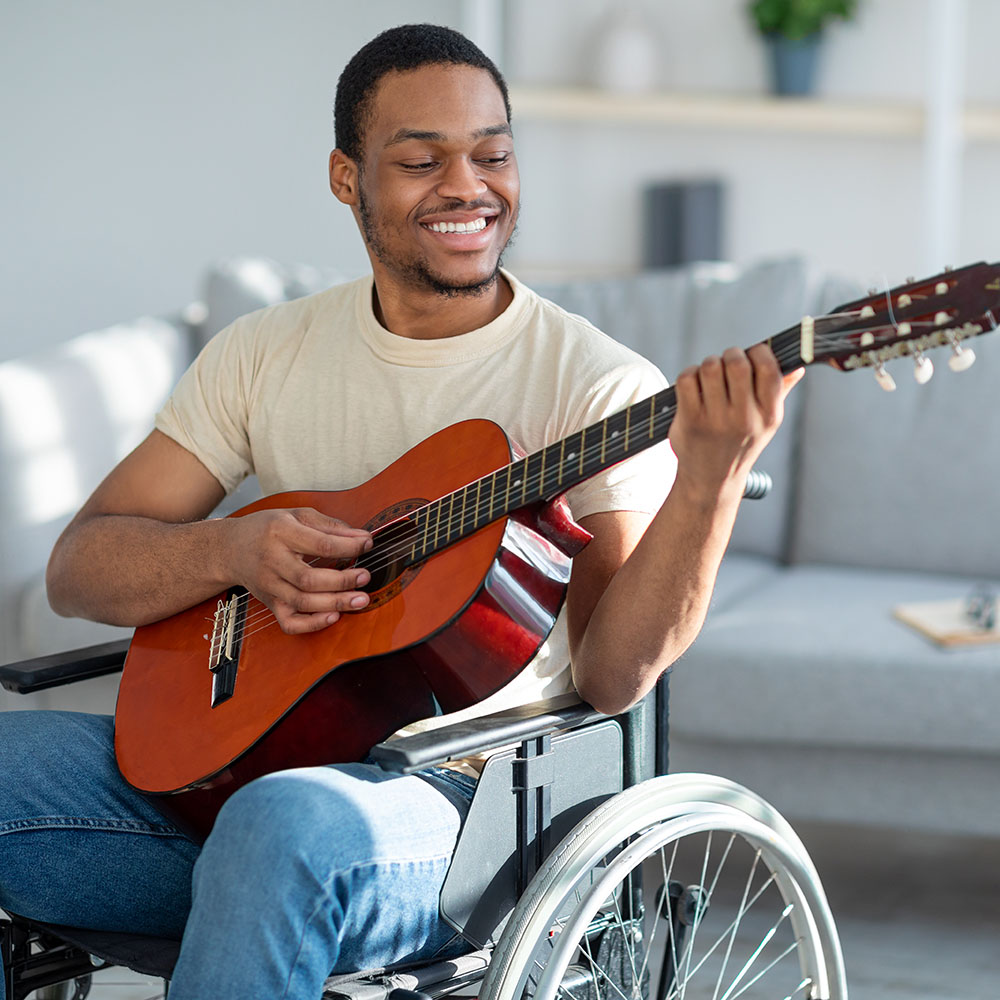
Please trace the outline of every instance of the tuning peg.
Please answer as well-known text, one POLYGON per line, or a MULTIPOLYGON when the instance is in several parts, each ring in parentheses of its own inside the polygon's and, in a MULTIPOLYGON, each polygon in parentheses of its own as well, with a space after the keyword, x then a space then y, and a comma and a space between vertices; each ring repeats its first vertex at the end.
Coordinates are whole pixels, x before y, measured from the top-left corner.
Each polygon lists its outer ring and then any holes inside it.
POLYGON ((935 286, 935 293, 939 295, 946 294, 949 289, 949 283, 945 281, 940 281, 935 286))
POLYGON ((950 369, 955 372, 965 371, 975 363, 976 357, 974 351, 970 348, 964 347, 956 341, 952 342, 953 353, 948 362, 950 369))
POLYGON ((876 380, 879 385, 884 391, 891 392, 896 389, 896 384, 891 374, 885 368, 884 364, 880 363, 875 366, 874 372, 876 380))
POLYGON ((914 356, 915 364, 914 377, 918 384, 923 385, 930 381, 934 371, 933 362, 921 352, 917 352, 914 356))
POLYGON ((905 293, 899 295, 897 302, 897 308, 903 308, 912 304, 912 300, 911 296, 905 293))

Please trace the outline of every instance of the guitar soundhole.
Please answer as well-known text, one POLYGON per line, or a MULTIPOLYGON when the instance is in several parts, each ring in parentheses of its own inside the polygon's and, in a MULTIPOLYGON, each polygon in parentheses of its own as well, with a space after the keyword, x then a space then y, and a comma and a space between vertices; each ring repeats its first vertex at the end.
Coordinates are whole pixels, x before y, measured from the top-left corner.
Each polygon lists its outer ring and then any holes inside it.
POLYGON ((373 533, 374 547, 357 560, 356 565, 367 568, 371 574, 371 581, 363 589, 373 597, 366 610, 380 606, 398 595, 415 578, 421 566, 407 565, 418 539, 418 529, 406 515, 426 505, 427 501, 422 499, 411 499, 396 503, 382 511, 364 526, 373 533))

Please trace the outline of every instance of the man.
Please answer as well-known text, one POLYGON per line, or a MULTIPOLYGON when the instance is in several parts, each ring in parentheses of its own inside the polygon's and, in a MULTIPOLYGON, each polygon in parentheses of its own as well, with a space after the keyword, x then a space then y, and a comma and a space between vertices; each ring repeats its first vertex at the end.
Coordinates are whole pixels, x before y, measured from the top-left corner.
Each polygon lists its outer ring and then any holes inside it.
MULTIPOLYGON (((244 318, 214 339, 179 385, 148 439, 110 474, 60 538, 48 567, 49 598, 58 612, 132 626, 154 622, 239 584, 265 603, 289 635, 343 627, 369 603, 366 570, 314 567, 316 558, 352 560, 369 546, 370 534, 309 509, 263 511, 237 519, 204 520, 226 492, 253 471, 266 491, 345 488, 363 482, 433 430, 469 416, 490 416, 532 451, 661 388, 656 370, 585 323, 537 297, 499 267, 518 216, 519 184, 505 84, 496 69, 468 40, 449 30, 420 24, 386 31, 352 58, 338 85, 330 189, 355 215, 371 259, 372 277, 244 318)), ((442 770, 400 779, 361 763, 285 771, 252 782, 229 799, 201 851, 120 780, 113 758, 110 720, 62 713, 0 715, 0 749, 9 765, 0 781, 0 906, 41 920, 184 936, 170 997, 318 996, 327 973, 444 953, 457 944, 437 913, 438 893, 470 794, 471 778, 442 770)), ((574 561, 564 618, 536 661, 482 710, 575 686, 586 700, 609 714, 635 703, 690 643, 700 628, 749 469, 778 426, 791 378, 784 381, 769 350, 731 351, 682 374, 677 383, 679 412, 671 433, 675 458, 657 447, 569 491, 570 507, 594 539, 574 561)))

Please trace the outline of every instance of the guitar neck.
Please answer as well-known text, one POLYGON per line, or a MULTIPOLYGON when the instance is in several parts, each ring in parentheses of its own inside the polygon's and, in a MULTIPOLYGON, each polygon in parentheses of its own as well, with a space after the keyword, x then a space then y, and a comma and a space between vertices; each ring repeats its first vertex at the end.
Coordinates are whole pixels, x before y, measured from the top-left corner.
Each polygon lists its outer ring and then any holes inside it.
MULTIPOLYGON (((548 501, 611 466, 667 439, 677 409, 675 388, 671 386, 573 434, 430 503, 408 515, 417 531, 407 563, 415 564, 493 522, 526 506, 548 501)), ((803 365, 800 324, 762 342, 772 348, 784 374, 803 365)))

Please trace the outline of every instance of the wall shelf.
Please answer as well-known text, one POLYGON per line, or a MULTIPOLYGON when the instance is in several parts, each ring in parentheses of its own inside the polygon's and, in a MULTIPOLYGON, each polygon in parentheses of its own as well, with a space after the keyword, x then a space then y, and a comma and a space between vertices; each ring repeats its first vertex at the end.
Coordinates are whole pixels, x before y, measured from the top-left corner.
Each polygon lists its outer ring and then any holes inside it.
MULTIPOLYGON (((925 137, 926 113, 923 105, 912 103, 842 101, 808 98, 743 97, 723 95, 661 93, 646 95, 622 95, 586 88, 511 87, 511 99, 516 120, 590 121, 611 124, 660 125, 793 134, 918 139, 925 137)), ((1000 106, 968 106, 962 115, 966 140, 1000 141, 1000 106)))

